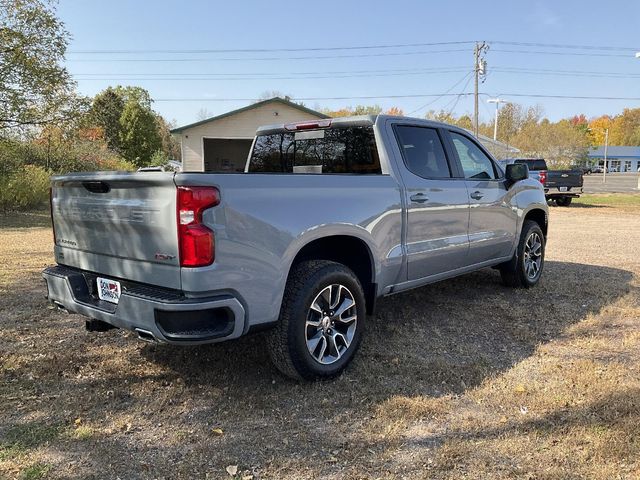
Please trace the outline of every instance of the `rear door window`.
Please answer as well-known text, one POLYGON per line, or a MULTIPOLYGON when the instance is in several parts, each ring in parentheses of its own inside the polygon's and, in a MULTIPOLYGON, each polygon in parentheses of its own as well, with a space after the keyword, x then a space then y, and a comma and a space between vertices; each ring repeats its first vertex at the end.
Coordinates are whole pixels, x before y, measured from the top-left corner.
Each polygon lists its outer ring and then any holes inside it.
POLYGON ((436 129, 425 127, 399 125, 395 128, 400 149, 402 153, 407 169, 416 175, 425 178, 437 179, 442 178, 451 178, 451 172, 441 140, 436 129))
POLYGON ((307 173, 330 174, 381 174, 381 167, 372 126, 357 126, 356 127, 334 128, 313 130, 287 131, 257 136, 250 159, 249 171, 253 173, 307 173))

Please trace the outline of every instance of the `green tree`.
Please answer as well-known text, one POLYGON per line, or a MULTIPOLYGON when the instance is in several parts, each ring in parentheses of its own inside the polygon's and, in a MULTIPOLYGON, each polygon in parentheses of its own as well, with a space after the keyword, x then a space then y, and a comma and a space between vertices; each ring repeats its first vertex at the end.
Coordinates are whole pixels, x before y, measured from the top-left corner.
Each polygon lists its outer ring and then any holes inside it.
POLYGON ((170 133, 170 130, 175 127, 175 121, 168 122, 160 115, 156 113, 156 121, 158 126, 158 130, 161 140, 161 150, 169 160, 181 160, 181 148, 180 143, 176 137, 170 133))
POLYGON ((121 152, 120 136, 121 126, 120 121, 124 108, 125 102, 122 96, 113 87, 108 87, 107 89, 97 94, 92 103, 88 118, 88 123, 92 126, 100 127, 103 131, 104 137, 109 148, 116 152, 121 152))
POLYGON ((83 103, 75 94, 75 85, 66 69, 62 65, 70 36, 61 21, 56 18, 53 4, 46 0, 0 0, 0 134, 9 130, 62 122, 77 117, 83 103))
POLYGON ((162 141, 158 131, 158 126, 156 121, 156 117, 153 111, 141 105, 135 99, 131 98, 125 104, 120 120, 120 143, 121 153, 124 158, 138 166, 144 166, 150 163, 154 153, 162 147, 162 141))

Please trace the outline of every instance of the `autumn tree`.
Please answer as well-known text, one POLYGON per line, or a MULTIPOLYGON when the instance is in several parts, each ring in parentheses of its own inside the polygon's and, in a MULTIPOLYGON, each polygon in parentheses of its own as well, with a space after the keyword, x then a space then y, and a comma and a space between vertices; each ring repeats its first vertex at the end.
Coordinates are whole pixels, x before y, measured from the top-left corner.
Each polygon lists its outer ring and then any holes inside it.
MULTIPOLYGON (((382 108, 378 105, 358 105, 355 107, 350 106, 341 108, 336 110, 328 109, 320 109, 320 112, 328 116, 336 118, 341 117, 361 115, 376 115, 382 113, 382 108)), ((397 111, 402 112, 399 108, 397 111)))
POLYGON ((586 159, 590 143, 589 138, 584 131, 572 124, 571 119, 565 119, 558 122, 552 122, 545 118, 540 122, 527 122, 513 137, 512 142, 525 156, 545 158, 551 168, 567 167, 572 164, 581 163, 586 159))
POLYGON ((624 145, 631 146, 640 145, 640 108, 631 109, 629 108, 625 108, 622 114, 615 116, 613 122, 613 127, 610 133, 610 145, 624 145))
POLYGON ((10 129, 24 128, 62 122, 75 118, 83 105, 82 100, 75 95, 75 85, 69 73, 62 64, 69 41, 69 34, 65 29, 64 24, 56 17, 53 3, 46 0, 0 0, 0 135, 10 129))
POLYGON ((181 147, 179 142, 175 136, 171 134, 170 130, 176 126, 175 121, 168 122, 160 115, 156 113, 156 122, 158 126, 158 131, 161 141, 161 150, 168 160, 175 160, 181 158, 181 147))
POLYGON ((394 106, 385 111, 384 113, 388 115, 397 116, 404 116, 404 112, 401 108, 394 106))
POLYGON ((588 138, 590 139, 591 145, 595 146, 604 145, 605 141, 605 131, 610 128, 610 134, 613 127, 613 118, 607 115, 603 115, 593 119, 589 121, 588 126, 588 138))

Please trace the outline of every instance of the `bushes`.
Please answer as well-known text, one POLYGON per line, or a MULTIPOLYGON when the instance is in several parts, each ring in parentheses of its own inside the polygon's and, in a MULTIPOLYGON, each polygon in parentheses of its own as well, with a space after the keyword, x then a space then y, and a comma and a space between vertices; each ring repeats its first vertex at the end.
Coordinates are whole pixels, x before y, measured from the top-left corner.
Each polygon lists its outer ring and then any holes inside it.
POLYGON ((45 203, 48 197, 50 175, 84 171, 130 171, 136 168, 107 148, 103 141, 80 138, 65 138, 61 136, 42 136, 34 140, 0 139, 0 207, 1 211, 35 208, 45 203))
POLYGON ((50 180, 50 174, 43 168, 33 165, 24 165, 8 176, 0 179, 0 209, 4 211, 18 209, 31 209, 39 207, 45 204, 48 198, 50 180))

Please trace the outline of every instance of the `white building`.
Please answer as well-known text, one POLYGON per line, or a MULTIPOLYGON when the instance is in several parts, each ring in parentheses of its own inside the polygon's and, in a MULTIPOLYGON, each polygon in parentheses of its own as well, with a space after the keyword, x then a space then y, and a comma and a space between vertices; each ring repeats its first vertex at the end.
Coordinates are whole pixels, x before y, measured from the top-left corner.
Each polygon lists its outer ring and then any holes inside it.
MULTIPOLYGON (((638 172, 640 168, 640 146, 609 146, 607 152, 607 163, 608 169, 618 172, 638 172)), ((600 166, 604 166, 604 146, 595 147, 589 152, 588 156, 592 163, 600 166)))

